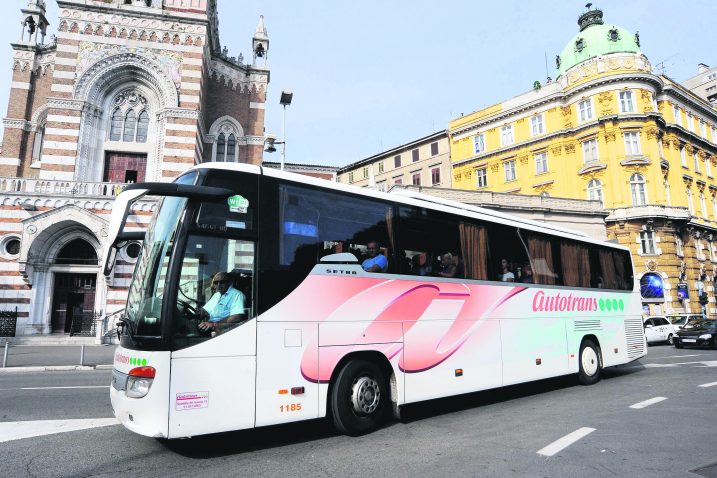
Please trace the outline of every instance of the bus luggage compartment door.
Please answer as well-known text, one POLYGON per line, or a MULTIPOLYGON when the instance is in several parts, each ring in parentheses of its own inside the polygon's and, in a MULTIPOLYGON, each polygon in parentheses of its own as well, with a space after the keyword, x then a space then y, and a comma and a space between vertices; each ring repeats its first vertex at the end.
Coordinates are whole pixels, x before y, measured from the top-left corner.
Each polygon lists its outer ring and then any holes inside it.
POLYGON ((319 417, 318 352, 318 323, 295 322, 267 322, 258 322, 257 338, 256 411, 256 426, 261 426, 315 418, 319 417))

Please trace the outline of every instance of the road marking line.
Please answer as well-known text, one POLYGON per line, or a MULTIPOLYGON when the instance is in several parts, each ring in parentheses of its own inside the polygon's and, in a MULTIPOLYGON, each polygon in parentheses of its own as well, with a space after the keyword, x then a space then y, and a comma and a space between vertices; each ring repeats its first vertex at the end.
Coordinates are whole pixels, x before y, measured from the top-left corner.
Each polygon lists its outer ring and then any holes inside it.
POLYGON ((699 385, 698 387, 702 387, 703 388, 715 386, 717 385, 717 382, 710 382, 712 383, 707 383, 699 385))
POLYGON ((593 428, 583 427, 557 440, 538 451, 536 453, 545 456, 552 456, 556 454, 582 438, 596 430, 593 428))
POLYGON ((52 420, 27 421, 15 422, 0 422, 0 443, 27 438, 67 432, 107 426, 118 425, 119 423, 116 418, 101 418, 99 419, 86 419, 52 420))
POLYGON ((634 409, 641 409, 656 403, 663 401, 667 399, 667 397, 656 397, 640 402, 630 406, 629 408, 634 409))
POLYGON ((73 386, 51 387, 34 387, 14 388, 0 389, 0 391, 25 390, 43 390, 66 389, 81 389, 104 388, 110 388, 110 386, 73 386))

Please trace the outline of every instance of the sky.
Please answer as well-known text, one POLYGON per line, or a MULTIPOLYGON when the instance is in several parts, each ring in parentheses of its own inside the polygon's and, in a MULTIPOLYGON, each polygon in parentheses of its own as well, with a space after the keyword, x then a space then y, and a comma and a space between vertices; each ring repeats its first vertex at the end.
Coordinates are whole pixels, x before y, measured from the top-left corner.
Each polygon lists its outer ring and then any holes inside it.
MULTIPOLYGON (((491 2, 480 0, 363 0, 355 3, 344 0, 218 0, 221 45, 228 47, 230 57, 242 53, 246 61, 252 57, 250 42, 262 14, 270 40, 268 64, 271 71, 267 97, 265 131, 282 139, 282 106, 278 103, 282 89, 294 92, 292 104, 286 108, 286 162, 291 163, 343 166, 447 128, 449 120, 505 100, 531 89, 535 80, 545 82, 547 76, 555 77, 555 57, 578 32, 577 18, 585 11, 585 0, 498 0, 491 2)), ((632 32, 639 31, 642 50, 655 68, 680 82, 696 74, 698 62, 717 67, 713 28, 717 10, 716 0, 604 0, 592 2, 604 12, 604 23, 621 26, 632 32)), ((0 65, 6 65, 5 73, 0 73, 0 104, 5 110, 11 75, 11 42, 20 39, 20 10, 28 0, 1 0, 0 31, 0 65)), ((58 7, 55 0, 47 0, 50 34, 56 32, 58 7)), ((280 161, 279 152, 263 156, 266 161, 280 161)))

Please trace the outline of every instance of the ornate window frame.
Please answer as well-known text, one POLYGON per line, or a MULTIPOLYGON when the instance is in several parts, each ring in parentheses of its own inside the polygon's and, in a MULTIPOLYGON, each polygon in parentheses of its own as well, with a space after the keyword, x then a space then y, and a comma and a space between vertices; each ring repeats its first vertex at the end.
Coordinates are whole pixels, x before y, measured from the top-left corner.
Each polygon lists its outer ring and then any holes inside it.
POLYGON ((212 142, 212 151, 211 162, 238 162, 238 146, 242 144, 246 144, 243 128, 239 122, 231 116, 226 115, 216 119, 210 128, 207 136, 207 140, 212 142), (228 151, 232 135, 234 139, 234 150, 232 154, 228 151), (220 143, 223 139, 223 149, 220 143))

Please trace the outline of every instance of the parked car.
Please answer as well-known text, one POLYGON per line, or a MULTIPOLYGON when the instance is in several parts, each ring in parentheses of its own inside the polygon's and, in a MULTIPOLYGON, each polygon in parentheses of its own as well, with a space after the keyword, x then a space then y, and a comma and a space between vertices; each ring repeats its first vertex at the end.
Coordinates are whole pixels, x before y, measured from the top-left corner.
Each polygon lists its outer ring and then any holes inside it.
POLYGON ((675 331, 679 331, 688 321, 695 319, 695 320, 704 318, 701 314, 685 313, 680 313, 678 314, 671 314, 667 315, 667 319, 675 326, 675 331))
POLYGON ((674 336, 674 344, 676 348, 681 348, 684 346, 712 346, 717 347, 717 319, 711 318, 692 319, 680 329, 674 336))
POLYGON ((675 333, 675 326, 668 321, 666 317, 662 316, 652 316, 644 318, 644 330, 647 343, 668 342, 669 344, 673 344, 673 340, 675 333))

